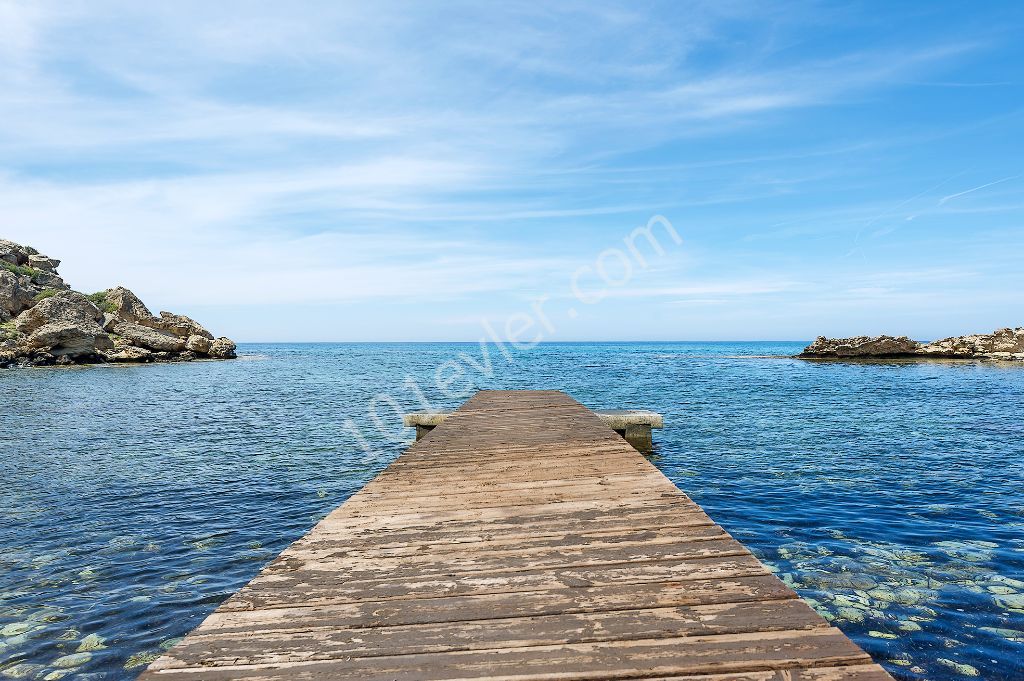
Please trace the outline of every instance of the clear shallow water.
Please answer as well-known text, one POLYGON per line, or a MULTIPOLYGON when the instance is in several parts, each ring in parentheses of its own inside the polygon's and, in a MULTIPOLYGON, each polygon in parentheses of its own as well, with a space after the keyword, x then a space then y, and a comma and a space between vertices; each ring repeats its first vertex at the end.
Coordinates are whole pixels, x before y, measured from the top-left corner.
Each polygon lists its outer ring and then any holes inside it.
MULTIPOLYGON (((491 344, 491 377, 460 360, 473 387, 563 389, 590 407, 648 407, 665 413, 667 428, 656 434, 656 465, 896 676, 905 679, 1024 679, 1024 367, 987 364, 848 364, 763 357, 795 353, 803 343, 552 344, 518 354, 513 365, 491 344)), ((363 423, 374 394, 391 393, 401 409, 422 410, 422 399, 404 383, 411 376, 434 407, 454 408, 462 399, 444 396, 435 384, 435 369, 463 353, 483 363, 477 344, 244 345, 240 361, 173 365, 0 371, 0 675, 17 678, 131 678, 283 549, 405 448, 372 429, 362 433, 378 456, 368 456, 343 425, 347 416, 363 423)), ((397 419, 381 401, 379 412, 387 424, 397 419)))

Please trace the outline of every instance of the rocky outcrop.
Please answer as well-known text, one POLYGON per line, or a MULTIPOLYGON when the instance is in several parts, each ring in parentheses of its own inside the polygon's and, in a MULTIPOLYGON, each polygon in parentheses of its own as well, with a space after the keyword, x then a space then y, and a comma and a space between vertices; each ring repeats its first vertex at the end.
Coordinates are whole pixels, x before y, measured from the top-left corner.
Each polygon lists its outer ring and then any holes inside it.
POLYGON ((23 265, 27 264, 29 257, 33 255, 38 255, 38 251, 30 247, 20 245, 4 239, 0 239, 0 260, 14 265, 23 265))
POLYGON ((113 349, 113 341, 98 323, 103 317, 103 313, 83 294, 72 291, 63 291, 43 300, 19 315, 14 322, 15 329, 24 337, 21 345, 30 350, 43 350, 56 357, 65 356, 72 359, 99 355, 103 351, 113 349))
POLYGON ((914 341, 905 336, 898 337, 884 336, 835 339, 819 337, 798 356, 802 358, 927 358, 990 359, 1017 361, 1024 361, 1024 327, 1015 329, 1007 328, 997 330, 990 334, 975 334, 943 339, 928 343, 914 341))
POLYGON ((209 353, 213 342, 206 336, 194 335, 188 338, 185 345, 187 350, 203 354, 204 353, 209 353))
POLYGON ((135 294, 121 286, 87 296, 71 289, 55 271, 61 261, 46 256, 29 247, 0 239, 0 367, 12 366, 109 362, 187 361, 197 359, 226 359, 235 357, 236 343, 224 337, 216 338, 198 322, 186 316, 163 312, 156 317, 135 294))
POLYGON ((151 312, 137 296, 126 288, 118 286, 107 290, 104 297, 107 307, 111 315, 125 321, 135 323, 153 316, 151 312))
POLYGON ((59 262, 39 255, 37 251, 28 247, 23 247, 13 242, 0 239, 0 323, 8 321, 36 303, 39 297, 68 288, 56 273, 55 268, 59 262))
POLYGON ((173 314, 161 310, 159 318, 150 316, 139 320, 138 323, 144 326, 172 334, 186 339, 192 336, 200 336, 213 341, 213 335, 198 323, 187 316, 173 314))
POLYGON ((170 333, 129 322, 121 322, 114 325, 113 333, 129 341, 133 345, 156 351, 177 352, 185 349, 185 340, 170 333))
POLYGON ((213 341, 208 352, 209 356, 220 359, 226 359, 235 357, 236 343, 225 337, 220 337, 213 341))
POLYGON ((14 272, 6 269, 0 269, 0 322, 8 320, 16 316, 33 305, 35 301, 29 287, 30 282, 27 277, 20 276, 14 272))
POLYGON ((919 344, 905 336, 895 337, 882 335, 875 337, 860 336, 842 339, 831 339, 821 336, 803 350, 802 356, 819 357, 894 357, 912 354, 918 349, 919 344))
POLYGON ((148 362, 153 361, 153 353, 149 350, 128 344, 115 345, 114 350, 106 354, 108 361, 115 362, 148 362))
POLYGON ((947 357, 985 357, 999 359, 1017 359, 1024 360, 1024 328, 1002 328, 990 334, 981 334, 947 338, 923 345, 920 349, 921 354, 930 356, 947 357))

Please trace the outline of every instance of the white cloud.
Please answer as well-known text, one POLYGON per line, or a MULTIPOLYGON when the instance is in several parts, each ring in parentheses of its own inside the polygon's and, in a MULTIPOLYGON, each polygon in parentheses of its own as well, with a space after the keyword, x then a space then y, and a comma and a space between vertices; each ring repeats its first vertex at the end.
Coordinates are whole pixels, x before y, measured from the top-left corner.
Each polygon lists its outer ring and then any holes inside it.
MULTIPOLYGON (((779 196, 826 174, 779 173, 776 162, 865 148, 855 141, 828 150, 742 153, 700 162, 674 151, 675 164, 645 157, 659 145, 700 143, 793 111, 839 103, 928 72, 974 47, 969 43, 813 51, 794 57, 771 48, 772 38, 806 22, 757 3, 702 3, 654 8, 607 2, 512 3, 258 3, 0 2, 0 233, 64 258, 63 275, 80 288, 101 288, 117 281, 162 300, 194 304, 280 304, 463 298, 484 292, 562 288, 581 261, 663 206, 703 208, 779 196), (701 182, 708 169, 752 163, 770 167, 769 171, 716 184, 701 182), (682 186, 671 173, 683 169, 694 186, 682 186)), ((617 296, 673 298, 686 305, 798 290, 803 284, 776 274, 668 281, 673 272, 617 296)))

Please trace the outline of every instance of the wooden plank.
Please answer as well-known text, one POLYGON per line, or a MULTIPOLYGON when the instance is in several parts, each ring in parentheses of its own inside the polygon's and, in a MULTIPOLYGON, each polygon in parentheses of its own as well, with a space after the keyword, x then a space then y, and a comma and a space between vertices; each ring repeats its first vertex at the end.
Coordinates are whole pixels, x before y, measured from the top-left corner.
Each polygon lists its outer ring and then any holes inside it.
POLYGON ((330 573, 319 574, 316 579, 300 582, 292 578, 277 579, 268 575, 260 575, 245 588, 228 599, 222 607, 226 609, 248 609, 291 606, 302 604, 317 605, 369 600, 421 598, 462 595, 510 593, 551 589, 694 580, 767 574, 767 569, 749 554, 681 561, 663 561, 637 565, 600 566, 585 568, 567 568, 493 574, 468 574, 448 576, 422 576, 404 579, 393 579, 386 575, 367 580, 339 580, 330 573))
POLYGON ((461 620, 403 625, 391 623, 387 626, 345 628, 337 625, 310 627, 305 622, 294 622, 291 628, 254 628, 226 634, 222 629, 192 637, 179 648, 174 659, 166 658, 156 669, 235 665, 244 660, 246 664, 270 664, 380 656, 391 650, 401 650, 405 654, 415 654, 489 649, 499 647, 505 649, 559 643, 583 643, 604 641, 613 638, 620 641, 672 637, 815 629, 825 626, 807 605, 797 598, 776 602, 751 602, 713 606, 621 610, 589 613, 561 613, 552 615, 494 619, 461 620))
POLYGON ((749 576, 724 577, 634 584, 617 584, 588 587, 560 588, 419 598, 384 598, 380 600, 325 603, 246 609, 221 608, 206 620, 204 632, 332 626, 347 628, 363 626, 383 626, 491 619, 496 614, 520 617, 668 607, 709 606, 756 601, 765 603, 796 598, 794 594, 772 575, 754 574, 749 576))
POLYGON ((567 539, 562 543, 527 540, 495 546, 477 543, 463 543, 454 551, 413 552, 405 555, 388 556, 351 550, 348 546, 332 546, 317 542, 292 553, 293 560, 279 566, 281 571, 296 571, 314 561, 316 569, 334 571, 338 573, 388 570, 394 576, 410 570, 427 575, 433 570, 444 572, 487 569, 496 571, 529 570, 547 566, 561 567, 586 564, 666 560, 743 551, 743 547, 717 525, 682 527, 680 532, 669 536, 641 537, 633 540, 613 538, 610 542, 601 538, 567 539))
POLYGON ((500 500, 495 500, 498 505, 468 509, 457 509, 442 511, 419 511, 407 509, 403 512, 374 512, 363 507, 357 510, 345 509, 344 513, 325 519, 336 523, 344 520, 354 528, 373 528, 382 529, 421 524, 425 522, 437 525, 454 521, 471 521, 486 522, 500 520, 513 520, 532 515, 548 515, 553 516, 602 512, 620 517, 635 513, 673 508, 689 510, 693 508, 693 502, 687 499, 675 499, 666 494, 617 498, 613 504, 599 497, 514 505, 500 505, 500 500))
POLYGON ((847 638, 825 622, 657 470, 594 415, 566 395, 551 391, 486 391, 476 395, 274 561, 141 676, 146 681, 158 679, 502 679, 517 680, 663 678, 732 681, 880 681, 890 677, 847 638))
POLYGON ((891 677, 876 665, 853 665, 841 667, 790 669, 758 671, 724 674, 646 677, 646 681, 891 681, 891 677))
POLYGON ((439 653, 389 655, 332 660, 292 662, 282 660, 261 664, 247 664, 245 660, 218 667, 160 668, 168 662, 161 662, 149 673, 170 679, 201 678, 218 680, 237 679, 270 680, 320 677, 340 680, 389 681, 398 678, 451 680, 473 678, 549 681, 553 679, 617 679, 636 678, 639 670, 649 675, 689 674, 814 666, 831 666, 866 663, 871 659, 839 631, 831 628, 808 630, 717 635, 708 637, 613 640, 595 643, 542 645, 439 653))
POLYGON ((708 517, 695 515, 676 524, 654 529, 641 529, 634 527, 624 527, 603 531, 583 532, 549 531, 545 533, 529 534, 520 533, 497 535, 461 535, 448 538, 438 537, 425 542, 422 537, 408 533, 401 533, 405 540, 396 544, 392 538, 377 538, 385 541, 373 541, 373 537, 365 537, 358 541, 348 536, 321 535, 308 545, 314 550, 333 550, 338 555, 378 557, 413 555, 427 550, 436 555, 448 552, 513 550, 520 551, 538 548, 565 547, 579 545, 600 546, 604 543, 626 544, 639 542, 656 543, 668 543, 684 537, 692 538, 695 530, 722 533, 721 529, 714 525, 708 517))
POLYGON ((453 529, 450 522, 441 526, 427 525, 420 529, 401 528, 387 532, 353 532, 345 528, 340 531, 327 531, 309 534, 311 544, 344 546, 352 550, 405 552, 418 550, 429 544, 434 551, 461 550, 461 544, 474 544, 498 546, 529 540, 534 544, 609 537, 633 538, 673 536, 690 527, 713 525, 713 521, 701 511, 643 516, 656 524, 653 528, 638 528, 636 522, 618 522, 614 519, 596 529, 593 521, 583 521, 569 525, 564 521, 553 523, 538 523, 526 526, 516 523, 484 527, 480 524, 459 530, 453 529))

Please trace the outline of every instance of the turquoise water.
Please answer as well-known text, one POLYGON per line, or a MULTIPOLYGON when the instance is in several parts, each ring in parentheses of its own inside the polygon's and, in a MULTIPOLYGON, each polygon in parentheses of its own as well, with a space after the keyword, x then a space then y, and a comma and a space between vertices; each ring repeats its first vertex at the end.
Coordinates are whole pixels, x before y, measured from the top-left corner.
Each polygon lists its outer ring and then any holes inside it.
POLYGON ((129 679, 251 577, 267 561, 358 488, 406 446, 393 409, 452 408, 462 401, 436 386, 436 367, 455 359, 466 374, 450 388, 560 388, 590 407, 648 407, 666 414, 667 428, 656 434, 656 465, 897 677, 905 679, 1024 679, 1024 367, 980 363, 862 364, 800 361, 772 356, 796 353, 804 343, 552 344, 506 356, 490 344, 490 377, 479 344, 247 345, 238 361, 146 366, 0 371, 0 512, 0 674, 17 678, 52 678, 64 671, 95 679, 129 679), (382 424, 392 430, 362 430, 370 454, 346 428, 346 417, 364 424, 376 394, 392 394, 396 404, 377 399, 382 424))

